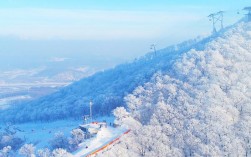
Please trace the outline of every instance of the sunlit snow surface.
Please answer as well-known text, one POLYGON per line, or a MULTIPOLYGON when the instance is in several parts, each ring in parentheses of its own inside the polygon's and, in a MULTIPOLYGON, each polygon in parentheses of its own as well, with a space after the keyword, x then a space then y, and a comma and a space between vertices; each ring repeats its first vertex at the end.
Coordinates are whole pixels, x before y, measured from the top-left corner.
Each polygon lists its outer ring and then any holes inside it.
POLYGON ((23 101, 26 101, 38 98, 52 93, 56 91, 60 88, 65 86, 69 84, 70 83, 64 82, 63 83, 57 82, 45 82, 25 83, 1 83, 0 81, 0 110, 5 109, 9 107, 13 104, 15 104, 19 103, 23 101))
MULTIPOLYGON (((59 132, 63 132, 66 136, 69 136, 72 129, 76 128, 81 122, 81 120, 61 120, 63 121, 59 121, 44 123, 36 122, 38 123, 29 123, 14 125, 14 126, 18 128, 17 134, 16 134, 18 137, 26 139, 26 142, 24 143, 32 143, 34 144, 36 148, 40 148, 49 147, 49 141, 53 138, 55 133, 59 132)), ((1 127, 0 132, 4 129, 4 125, 0 126, 1 127)))
MULTIPOLYGON (((26 140, 25 143, 33 143, 37 149, 50 147, 50 140, 52 140, 55 134, 56 133, 60 132, 64 133, 65 136, 69 137, 71 133, 72 130, 76 128, 81 124, 83 124, 83 120, 62 120, 53 122, 44 123, 46 122, 28 123, 14 125, 15 128, 19 128, 16 135, 21 138, 23 138, 26 140)), ((93 120, 100 121, 105 120, 109 123, 113 121, 114 117, 100 117, 96 119, 93 120)), ((0 124, 0 132, 4 130, 5 126, 5 124, 0 124)), ((105 135, 106 131, 105 131, 98 135, 98 137, 101 136, 101 137, 105 135)), ((116 131, 112 131, 111 134, 117 133, 116 132, 116 131)), ((106 139, 100 138, 101 140, 105 140, 106 139)), ((110 130, 112 129, 108 129, 108 131, 110 130)))
POLYGON ((102 128, 98 134, 94 137, 80 144, 80 146, 79 150, 74 153, 73 153, 75 157, 84 156, 85 156, 101 147, 106 145, 107 144, 120 136, 124 133, 127 129, 119 127, 120 128, 116 128, 109 126, 106 128, 102 128))

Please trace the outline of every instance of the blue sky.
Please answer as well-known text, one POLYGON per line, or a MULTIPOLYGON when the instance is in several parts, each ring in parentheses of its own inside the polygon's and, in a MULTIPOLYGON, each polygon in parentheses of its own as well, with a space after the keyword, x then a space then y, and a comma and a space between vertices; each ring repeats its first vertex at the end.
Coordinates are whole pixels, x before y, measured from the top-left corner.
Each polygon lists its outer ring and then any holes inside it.
MULTIPOLYGON (((59 57, 66 58, 76 57, 91 58, 105 58, 111 66, 134 58, 140 56, 149 51, 149 44, 156 43, 158 49, 173 44, 202 35, 208 35, 211 31, 211 24, 208 20, 207 15, 212 12, 216 12, 220 10, 226 11, 225 16, 225 25, 232 24, 243 16, 243 12, 237 16, 236 12, 244 7, 251 5, 250 0, 212 0, 208 1, 196 0, 177 0, 173 1, 163 0, 84 0, 0 0, 0 39, 1 41, 0 46, 5 48, 0 49, 0 66, 4 67, 3 63, 7 58, 11 58, 15 59, 15 56, 26 55, 28 59, 19 63, 18 66, 31 62, 33 66, 36 59, 47 58, 59 57)), ((18 61, 13 63, 13 67, 17 66, 18 61)), ((87 62, 83 59, 84 64, 91 64, 87 62)), ((11 59, 7 59, 9 63, 11 59)), ((103 66, 104 64, 98 66, 103 66)))
POLYGON ((37 1, 31 0, 3 0, 0 2, 1 8, 6 8, 13 7, 17 8, 20 7, 24 7, 47 8, 59 8, 66 9, 64 8, 77 9, 116 9, 127 9, 125 10, 132 9, 163 9, 170 8, 167 6, 183 6, 181 5, 190 6, 188 5, 195 6, 203 6, 218 7, 216 6, 225 7, 229 7, 229 8, 238 6, 241 7, 248 4, 248 0, 228 0, 227 3, 223 0, 212 0, 208 1, 194 0, 177 0, 173 1, 161 0, 136 0, 138 1, 132 0, 123 0, 125 1, 117 0, 63 0, 35 0, 37 1))
MULTIPOLYGON (((5 36, 13 36, 25 39, 57 39, 76 40, 87 39, 91 40, 120 39, 133 39, 147 39, 163 37, 164 38, 172 32, 178 32, 185 27, 192 27, 196 30, 200 27, 204 27, 203 31, 195 32, 199 35, 201 33, 208 33, 205 26, 196 26, 196 22, 204 22, 206 26, 210 24, 205 17, 210 13, 221 10, 227 11, 227 14, 236 13, 238 9, 241 9, 248 4, 248 0, 227 0, 214 0, 206 1, 192 0, 188 1, 182 0, 171 1, 163 0, 156 0, 152 1, 146 0, 128 0, 124 1, 118 0, 35 0, 2 0, 0 3, 0 35, 5 36)), ((188 38, 196 34, 191 33, 186 35, 188 38)), ((231 16, 232 20, 236 20, 237 16, 231 16)), ((176 34, 179 41, 180 34, 176 34)))

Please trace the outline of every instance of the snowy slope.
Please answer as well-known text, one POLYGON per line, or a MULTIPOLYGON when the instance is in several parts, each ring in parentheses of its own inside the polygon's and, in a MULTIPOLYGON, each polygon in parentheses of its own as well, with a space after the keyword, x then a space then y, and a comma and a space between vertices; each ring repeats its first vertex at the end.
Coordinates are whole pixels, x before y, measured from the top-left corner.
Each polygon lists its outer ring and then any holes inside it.
POLYGON ((44 67, 38 68, 31 67, 30 69, 10 69, 5 71, 0 69, 0 110, 18 102, 23 102, 27 100, 33 100, 43 96, 48 95, 56 91, 60 88, 70 84, 71 83, 80 79, 91 75, 94 73, 94 69, 91 69, 87 67, 81 67, 75 68, 62 64, 58 65, 54 64, 47 68, 45 62, 44 67))
POLYGON ((182 54, 190 50, 190 49, 203 50, 205 46, 205 44, 211 41, 224 32, 217 35, 202 39, 189 40, 178 45, 171 46, 161 50, 157 51, 156 56, 154 53, 150 53, 130 63, 120 65, 112 69, 97 73, 95 75, 85 78, 70 85, 53 94, 40 98, 40 99, 19 105, 16 105, 9 109, 4 111, 0 111, 1 121, 8 121, 21 122, 43 120, 45 121, 50 120, 60 119, 68 117, 78 117, 89 113, 89 102, 91 98, 95 104, 93 106, 94 110, 94 114, 105 115, 110 114, 112 109, 118 106, 124 105, 123 97, 132 92, 137 86, 142 85, 150 80, 154 73, 158 71, 168 72, 171 68, 176 60, 181 57, 182 54))
POLYGON ((134 119, 140 122, 143 126, 135 129, 124 141, 102 155, 111 157, 120 156, 124 157, 151 156, 246 156, 251 156, 251 80, 251 23, 241 23, 231 28, 211 42, 207 43, 204 50, 200 51, 193 49, 183 55, 179 58, 168 72, 156 73, 151 81, 137 88, 125 98, 129 109, 134 119))
MULTIPOLYGON (((10 124, 0 124, 0 134, 4 133, 6 130, 7 126, 9 126, 10 130, 14 132, 16 132, 14 136, 19 137, 25 139, 25 143, 31 143, 35 146, 38 151, 38 149, 47 148, 51 148, 51 142, 55 136, 55 134, 62 133, 63 133, 65 137, 69 138, 71 135, 71 131, 74 129, 78 128, 80 124, 83 124, 83 121, 79 119, 78 120, 74 119, 68 119, 66 120, 62 120, 50 122, 45 122, 27 123, 11 125, 10 124)), ((87 140, 81 145, 87 144, 90 148, 88 149, 84 148, 83 152, 84 151, 88 152, 100 146, 98 144, 102 144, 103 140, 105 142, 121 134, 125 129, 121 128, 117 128, 109 127, 105 129, 100 133, 98 138, 94 138, 89 140, 88 142, 87 140), (92 142, 94 147, 90 147, 91 141, 92 142)), ((114 117, 100 117, 93 119, 96 121, 101 121, 106 120, 108 124, 113 123, 114 119, 114 117)), ((1 137, 0 138, 2 141, 1 137)), ((1 157, 1 152, 0 155, 1 157)))
POLYGON ((149 81, 153 74, 157 71, 167 71, 173 64, 176 59, 183 53, 193 48, 199 49, 203 49, 205 43, 213 39, 211 37, 201 40, 197 39, 184 42, 178 45, 172 46, 158 51, 156 56, 152 52, 130 63, 120 65, 112 69, 104 71, 83 79, 70 85, 55 93, 36 100, 21 105, 17 105, 14 107, 4 111, 0 111, 1 120, 6 121, 12 121, 21 122, 39 120, 51 120, 60 119, 68 117, 80 117, 84 112, 88 113, 88 103, 91 98, 94 102, 94 114, 104 114, 102 115, 110 114, 111 110, 118 106, 124 105, 123 97, 127 94, 133 91, 134 88, 145 83, 145 82, 149 81))
POLYGON ((79 149, 75 152, 73 154, 75 157, 86 156, 108 144, 114 140, 122 135, 127 129, 123 128, 116 128, 108 126, 107 128, 103 128, 98 132, 97 136, 91 139, 87 140, 79 145, 79 149), (88 146, 87 148, 85 147, 88 146))

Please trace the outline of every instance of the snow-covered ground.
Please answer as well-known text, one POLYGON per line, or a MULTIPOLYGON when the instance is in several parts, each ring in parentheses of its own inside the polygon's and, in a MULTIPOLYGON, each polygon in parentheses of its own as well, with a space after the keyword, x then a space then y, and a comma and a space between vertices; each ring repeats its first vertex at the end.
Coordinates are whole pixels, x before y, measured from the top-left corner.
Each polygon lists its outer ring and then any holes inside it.
MULTIPOLYGON (((81 120, 59 120, 61 121, 49 122, 47 123, 43 122, 31 123, 27 123, 14 125, 12 126, 18 129, 18 130, 16 134, 17 136, 25 139, 25 143, 33 143, 37 149, 48 147, 50 146, 50 140, 54 137, 55 133, 62 132, 66 136, 70 136, 72 130, 76 128, 78 128, 79 125, 83 123, 83 121, 81 120)), ((95 120, 100 121, 105 120, 109 123, 113 121, 115 119, 112 117, 100 117, 93 120, 95 120)), ((0 124, 0 133, 5 128, 5 124, 0 124)), ((109 130, 111 134, 116 133, 116 131, 112 131, 110 128, 106 130, 109 132, 109 130)), ((102 131, 102 134, 97 136, 105 136, 106 131, 102 131)))
POLYGON ((1 80, 0 82, 0 110, 5 109, 9 107, 13 104, 19 103, 19 102, 32 100, 38 98, 52 93, 57 91, 58 90, 62 87, 66 86, 70 83, 65 82, 61 83, 55 82, 46 82, 26 83, 1 83, 1 80))
MULTIPOLYGON (((19 137, 26 139, 26 142, 24 143, 32 143, 37 147, 35 148, 40 148, 49 147, 49 141, 53 138, 54 134, 58 132, 62 132, 67 136, 69 136, 72 129, 76 128, 81 122, 81 120, 62 120, 60 121, 51 122, 47 123, 29 123, 14 125, 19 130, 16 135, 19 137)), ((4 125, 1 126, 3 127, 0 126, 3 130, 4 126, 4 125)))
POLYGON ((95 137, 92 138, 80 144, 80 148, 75 152, 73 154, 75 157, 86 156, 91 153, 106 145, 107 144, 120 136, 128 129, 121 127, 116 128, 109 126, 106 128, 102 128, 95 137))

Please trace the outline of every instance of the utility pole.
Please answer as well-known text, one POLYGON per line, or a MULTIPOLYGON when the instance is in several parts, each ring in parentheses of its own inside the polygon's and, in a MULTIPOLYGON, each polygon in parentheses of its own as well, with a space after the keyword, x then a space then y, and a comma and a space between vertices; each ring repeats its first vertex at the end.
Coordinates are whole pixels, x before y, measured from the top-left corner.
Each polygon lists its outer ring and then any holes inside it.
POLYGON ((89 105, 90 103, 90 119, 92 123, 92 107, 93 103, 91 99, 89 105))
POLYGON ((251 6, 249 7, 245 7, 243 10, 247 11, 249 13, 246 14, 248 22, 250 22, 251 20, 251 6))
POLYGON ((150 48, 151 49, 154 51, 155 57, 156 55, 156 44, 152 44, 150 48))
POLYGON ((223 29, 223 13, 225 12, 221 11, 218 11, 220 12, 210 14, 208 17, 211 22, 212 20, 213 26, 213 34, 217 33, 216 25, 219 21, 221 25, 221 29, 223 29))

